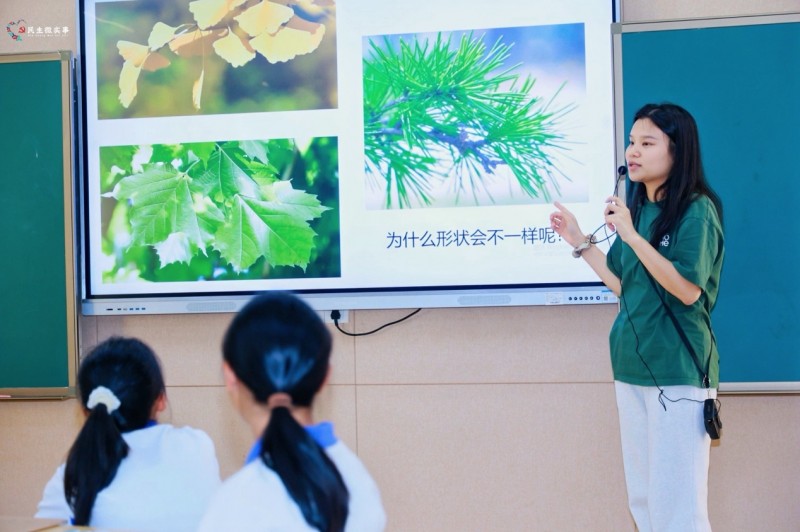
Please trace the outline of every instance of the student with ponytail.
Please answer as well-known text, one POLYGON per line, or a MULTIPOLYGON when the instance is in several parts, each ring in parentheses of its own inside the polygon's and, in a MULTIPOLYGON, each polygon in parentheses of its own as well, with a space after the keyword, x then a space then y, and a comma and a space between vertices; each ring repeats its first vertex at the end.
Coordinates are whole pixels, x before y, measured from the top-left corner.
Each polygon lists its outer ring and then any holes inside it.
POLYGON ((188 427, 177 428, 168 424, 158 424, 154 418, 166 408, 165 386, 158 359, 148 346, 136 339, 113 337, 97 345, 81 363, 78 375, 80 398, 87 419, 70 450, 65 464, 61 465, 46 486, 35 517, 64 519, 74 525, 143 531, 185 531, 195 530, 208 502, 220 483, 219 470, 212 441, 204 432, 188 427))
POLYGON ((200 531, 237 530, 289 530, 352 531, 365 532, 383 530, 386 520, 377 486, 357 456, 335 437, 332 425, 326 422, 315 424, 312 418, 312 401, 328 378, 332 339, 327 328, 314 310, 297 297, 284 292, 271 292, 256 297, 245 306, 232 322, 223 340, 223 374, 231 402, 249 426, 256 441, 242 469, 224 482, 200 524, 200 531))

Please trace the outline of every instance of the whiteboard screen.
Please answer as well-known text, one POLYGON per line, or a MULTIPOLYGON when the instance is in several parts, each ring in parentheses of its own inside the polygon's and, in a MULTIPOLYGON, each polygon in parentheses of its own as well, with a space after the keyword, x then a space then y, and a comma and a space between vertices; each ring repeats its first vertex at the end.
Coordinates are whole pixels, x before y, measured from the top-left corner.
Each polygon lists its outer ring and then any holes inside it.
POLYGON ((570 206, 589 232, 602 224, 602 206, 615 181, 611 37, 612 6, 599 1, 477 1, 413 0, 407 2, 238 0, 86 1, 81 5, 84 104, 85 312, 100 313, 111 307, 97 302, 137 300, 168 304, 172 298, 234 298, 265 290, 292 290, 343 308, 406 306, 450 306, 449 295, 487 295, 470 304, 567 303, 576 292, 592 291, 590 302, 609 302, 593 273, 548 226, 554 199, 570 206))

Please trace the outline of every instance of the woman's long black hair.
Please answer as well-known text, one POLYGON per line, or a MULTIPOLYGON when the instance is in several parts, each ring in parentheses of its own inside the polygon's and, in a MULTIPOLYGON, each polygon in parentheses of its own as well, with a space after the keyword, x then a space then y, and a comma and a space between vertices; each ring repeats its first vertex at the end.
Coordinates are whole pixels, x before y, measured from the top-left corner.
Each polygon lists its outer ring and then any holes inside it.
MULTIPOLYGON (((663 236, 671 232, 683 215, 691 202, 699 195, 706 195, 712 202, 722 223, 722 206, 720 198, 711 188, 706 180, 702 162, 698 129, 695 121, 691 114, 680 106, 669 103, 646 104, 635 113, 633 123, 641 119, 650 119, 670 140, 669 147, 673 162, 668 178, 656 192, 656 200, 663 200, 661 212, 654 221, 650 242, 656 248, 663 236)), ((629 202, 633 220, 637 221, 641 208, 647 200, 646 188, 640 183, 633 183, 629 202)))
POLYGON ((152 350, 141 341, 131 338, 112 337, 96 346, 82 361, 78 375, 78 383, 81 401, 88 414, 83 426, 70 450, 65 464, 64 485, 66 499, 73 512, 73 524, 80 526, 89 526, 93 507, 98 493, 112 482, 123 459, 127 456, 128 446, 122 437, 122 433, 145 427, 150 420, 155 403, 165 390, 164 382, 159 362, 152 350), (99 385, 111 390, 120 402, 120 406, 110 414, 105 404, 98 404, 90 410, 87 405, 90 395, 99 385))
MULTIPOLYGON (((310 407, 313 399, 322 386, 328 373, 332 339, 329 331, 315 311, 297 297, 285 292, 271 292, 257 296, 246 305, 233 320, 223 340, 223 357, 238 378, 251 392, 259 403, 266 404, 270 396, 276 393, 287 393, 295 406, 310 407)), ((309 525, 322 531, 342 531, 347 518, 349 495, 340 473, 322 448, 295 419, 288 408, 280 406, 272 409, 269 422, 261 438, 261 460, 278 474, 291 496, 298 505, 309 525)))

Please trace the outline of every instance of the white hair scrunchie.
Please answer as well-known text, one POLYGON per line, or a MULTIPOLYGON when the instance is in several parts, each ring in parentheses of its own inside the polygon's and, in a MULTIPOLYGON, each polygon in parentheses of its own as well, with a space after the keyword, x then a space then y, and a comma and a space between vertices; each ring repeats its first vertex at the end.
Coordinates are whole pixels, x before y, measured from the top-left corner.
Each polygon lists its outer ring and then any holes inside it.
POLYGON ((105 405, 109 414, 114 412, 121 405, 120 401, 111 390, 103 386, 97 386, 90 394, 87 403, 87 409, 92 410, 96 405, 101 404, 105 405))

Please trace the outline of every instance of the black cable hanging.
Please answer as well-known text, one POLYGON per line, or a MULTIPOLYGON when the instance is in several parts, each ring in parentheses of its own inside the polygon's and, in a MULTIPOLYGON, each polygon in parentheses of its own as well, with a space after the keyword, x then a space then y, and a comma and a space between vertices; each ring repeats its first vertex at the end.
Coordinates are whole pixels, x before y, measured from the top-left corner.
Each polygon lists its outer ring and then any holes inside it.
POLYGON ((336 310, 331 311, 331 318, 336 328, 343 334, 354 337, 370 335, 379 331, 387 327, 401 322, 411 317, 420 312, 423 308, 418 308, 409 314, 397 320, 385 324, 371 331, 360 333, 352 333, 344 330, 340 327, 339 322, 341 315, 340 311, 336 310))

